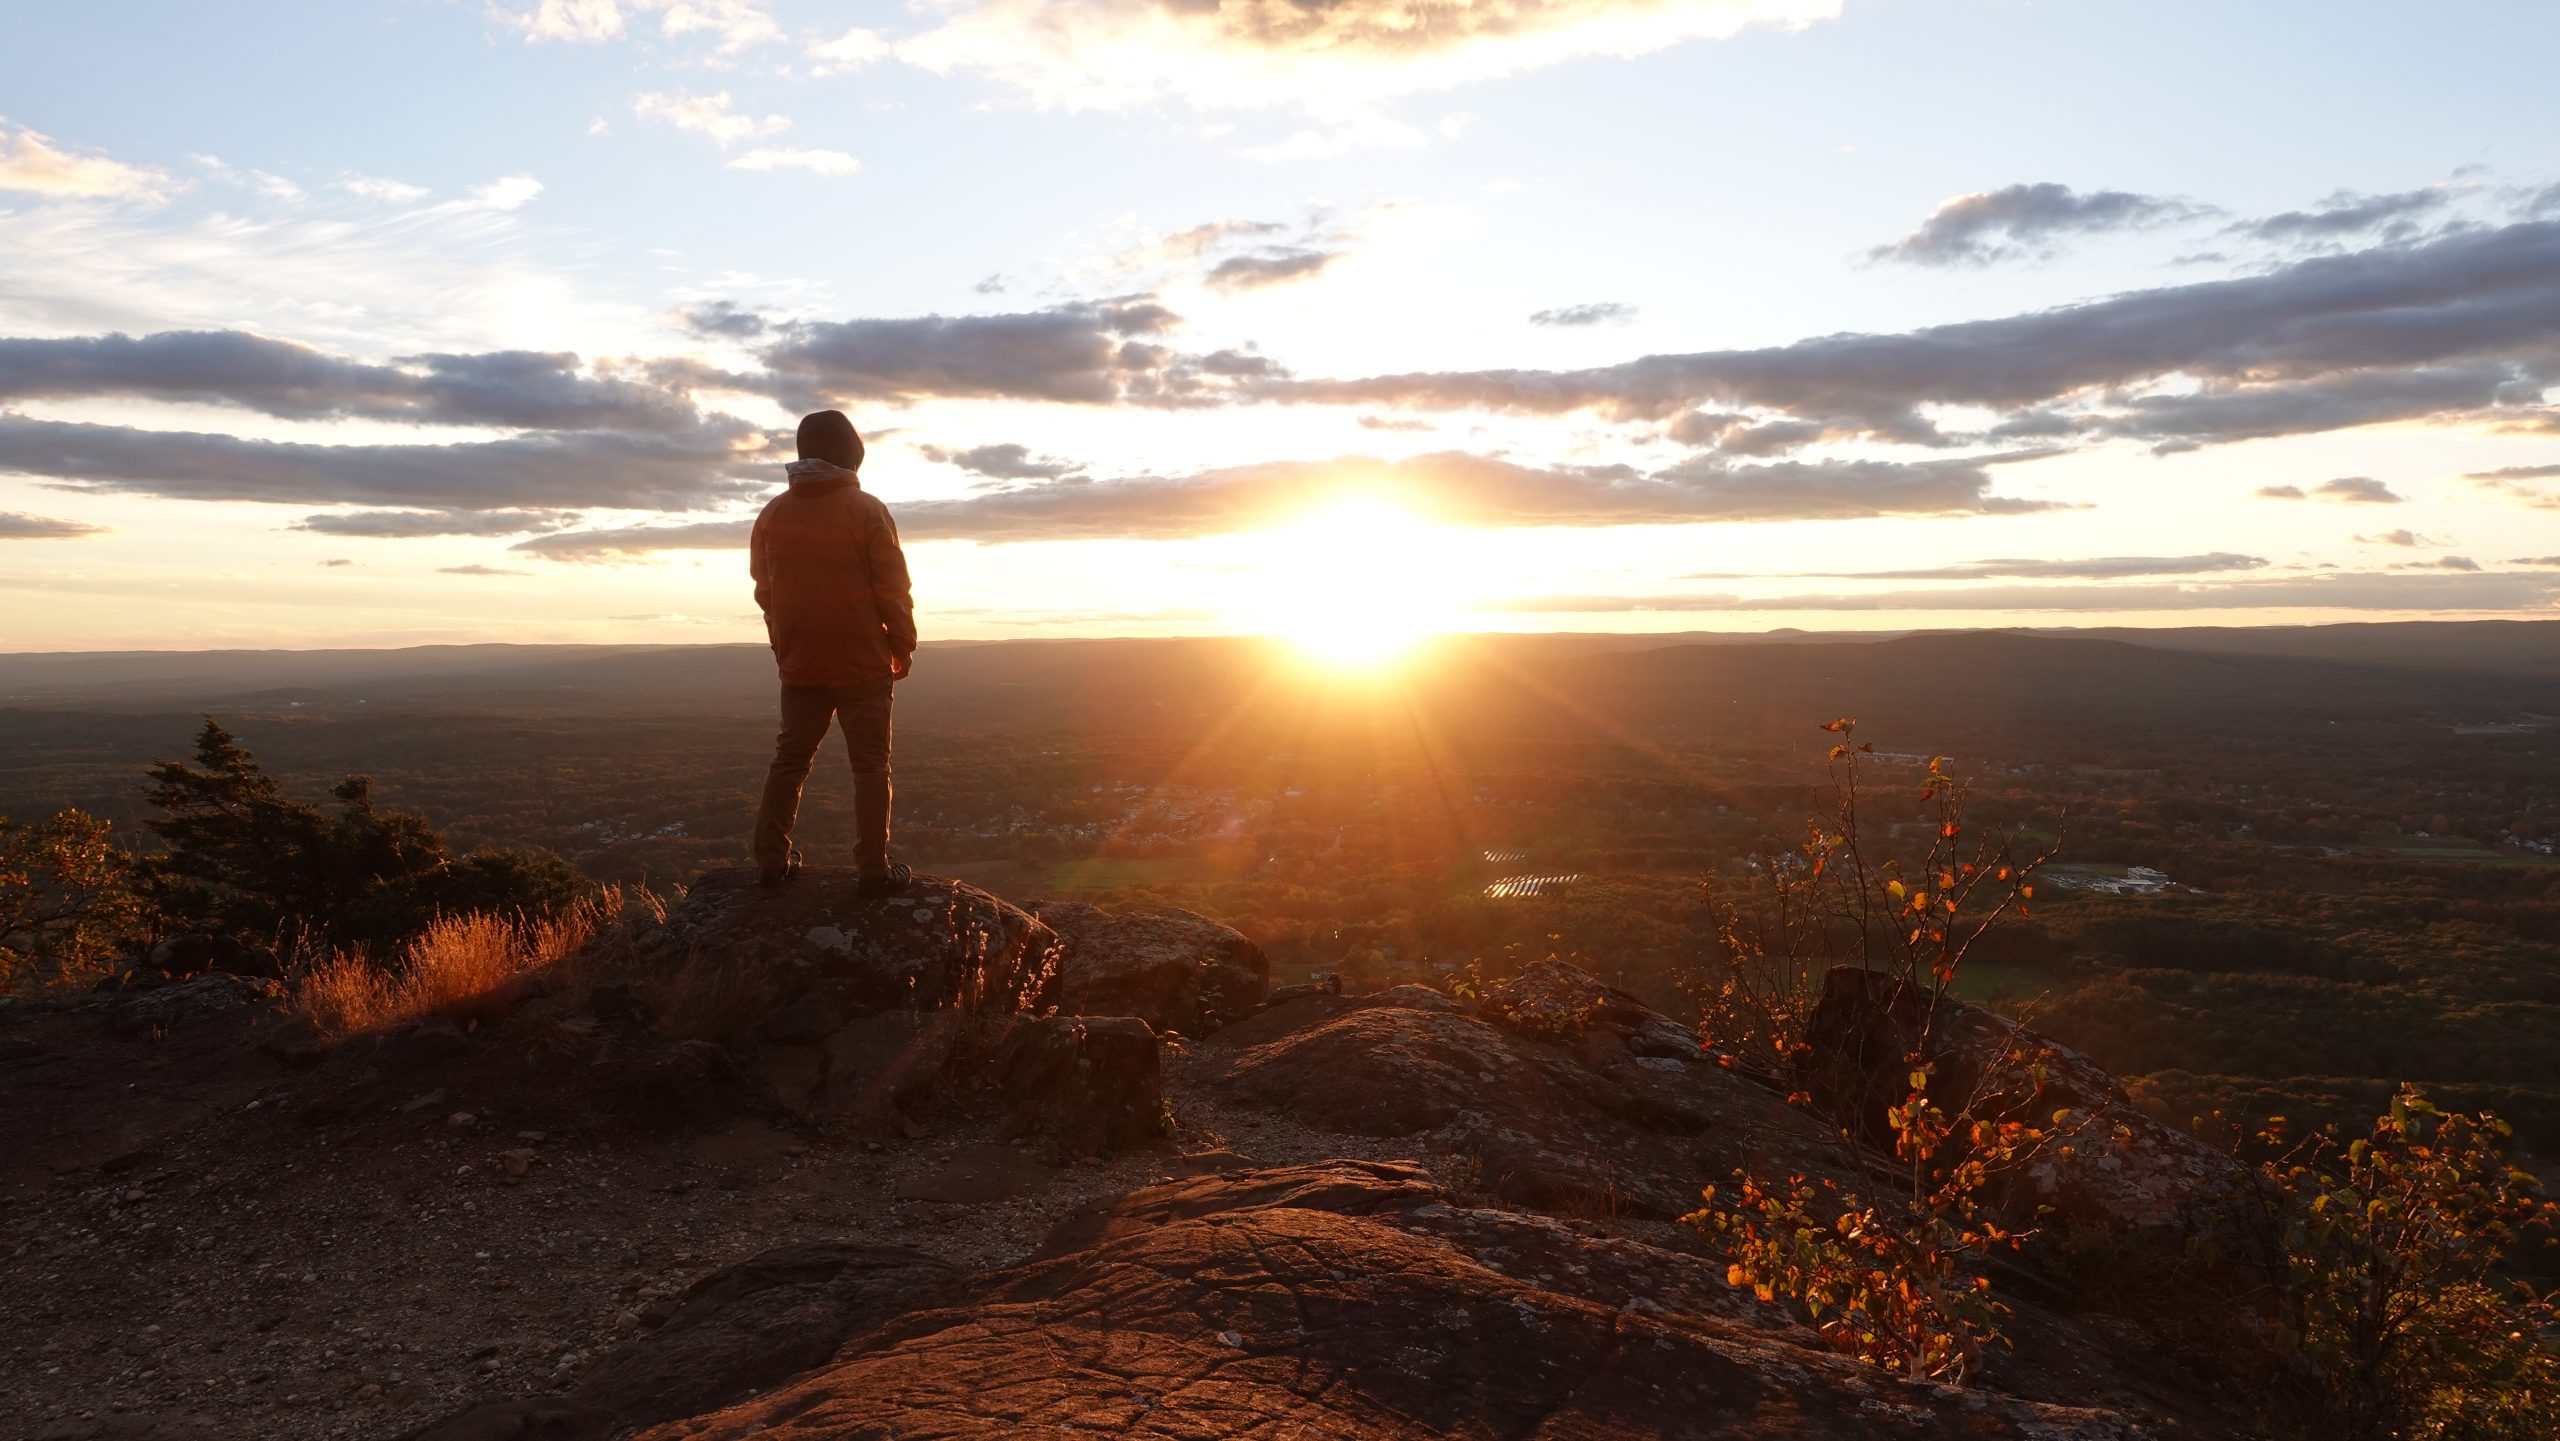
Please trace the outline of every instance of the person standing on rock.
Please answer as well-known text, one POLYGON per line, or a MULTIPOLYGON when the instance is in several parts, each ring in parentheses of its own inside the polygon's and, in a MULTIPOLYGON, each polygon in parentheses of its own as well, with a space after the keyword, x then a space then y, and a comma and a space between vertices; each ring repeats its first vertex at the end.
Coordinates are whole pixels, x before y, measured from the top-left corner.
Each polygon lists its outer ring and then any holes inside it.
POLYGON ((864 446, 846 415, 828 409, 802 418, 797 432, 798 460, 788 465, 789 488, 768 503, 753 526, 749 568, 779 669, 781 724, 753 835, 760 886, 781 886, 801 868, 792 837, 802 790, 832 721, 840 722, 855 779, 856 857, 862 896, 897 894, 912 882, 908 867, 888 861, 892 685, 910 673, 917 640, 909 574, 894 524, 885 505, 859 485, 864 446))

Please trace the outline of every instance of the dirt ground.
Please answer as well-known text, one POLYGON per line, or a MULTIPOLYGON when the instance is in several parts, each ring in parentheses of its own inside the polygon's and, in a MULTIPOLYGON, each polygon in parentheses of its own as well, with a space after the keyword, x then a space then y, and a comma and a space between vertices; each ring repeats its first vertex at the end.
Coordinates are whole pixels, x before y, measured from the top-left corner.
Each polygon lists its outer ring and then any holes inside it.
POLYGON ((98 1010, 0 1004, 0 1349, 0 1438, 388 1438, 473 1400, 526 1395, 564 1383, 614 1339, 664 1320, 666 1300, 701 1275, 775 1245, 817 1238, 908 1246, 969 1267, 1015 1261, 1078 1204, 1182 1173, 1344 1156, 1424 1160, 1407 1145, 1321 1133, 1186 1093, 1179 1056, 1169 1074, 1179 1131, 1145 1152, 1055 1166, 968 1129, 868 1142, 781 1130, 759 1118, 657 1137, 567 1124, 536 1097, 425 1083, 322 1125, 310 1123, 316 1092, 345 1080, 282 1070, 230 1025, 207 1022, 121 1042, 103 1035, 98 1010))

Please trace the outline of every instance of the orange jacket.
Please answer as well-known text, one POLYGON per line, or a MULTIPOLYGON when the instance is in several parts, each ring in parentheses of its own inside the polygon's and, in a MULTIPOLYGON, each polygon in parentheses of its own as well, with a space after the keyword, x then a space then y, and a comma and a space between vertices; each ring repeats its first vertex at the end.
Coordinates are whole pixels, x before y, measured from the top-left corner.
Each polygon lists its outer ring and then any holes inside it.
POLYGON ((752 529, 749 566, 783 685, 837 688, 891 676, 893 656, 902 665, 917 645, 909 575, 894 523, 882 501, 862 490, 854 473, 820 460, 801 460, 789 465, 790 487, 767 504, 752 529))

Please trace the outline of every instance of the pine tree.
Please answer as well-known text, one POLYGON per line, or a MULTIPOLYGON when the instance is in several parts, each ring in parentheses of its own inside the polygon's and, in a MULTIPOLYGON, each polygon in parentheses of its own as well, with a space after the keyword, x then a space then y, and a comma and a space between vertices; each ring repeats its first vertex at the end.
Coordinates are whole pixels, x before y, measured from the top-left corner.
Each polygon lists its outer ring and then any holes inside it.
POLYGON ((149 768, 149 799, 163 814, 149 824, 169 848, 154 864, 157 899, 174 924, 292 950, 306 942, 387 947, 419 931, 438 914, 467 910, 550 915, 578 897, 586 883, 554 856, 490 849, 458 858, 422 816, 376 806, 367 776, 348 776, 331 788, 336 814, 290 798, 225 728, 208 716, 196 742, 193 764, 169 759, 149 768))

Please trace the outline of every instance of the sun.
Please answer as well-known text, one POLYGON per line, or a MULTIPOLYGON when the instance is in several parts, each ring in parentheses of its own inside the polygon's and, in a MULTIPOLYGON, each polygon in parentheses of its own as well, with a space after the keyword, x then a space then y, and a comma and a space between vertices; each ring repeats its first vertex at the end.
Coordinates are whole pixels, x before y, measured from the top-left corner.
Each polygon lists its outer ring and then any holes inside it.
POLYGON ((1382 668, 1402 658, 1418 641, 1456 626, 1464 584, 1454 533, 1389 503, 1353 500, 1336 503, 1265 533, 1259 568, 1265 582, 1258 621, 1268 632, 1286 637, 1312 658, 1343 668, 1382 668))

